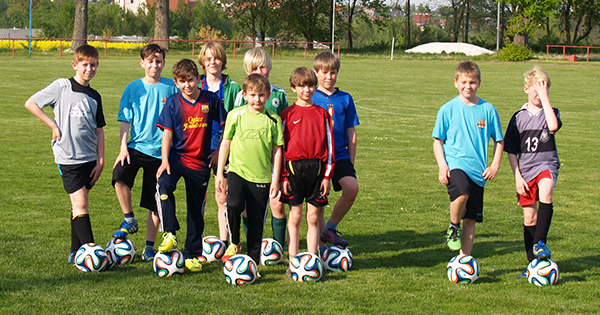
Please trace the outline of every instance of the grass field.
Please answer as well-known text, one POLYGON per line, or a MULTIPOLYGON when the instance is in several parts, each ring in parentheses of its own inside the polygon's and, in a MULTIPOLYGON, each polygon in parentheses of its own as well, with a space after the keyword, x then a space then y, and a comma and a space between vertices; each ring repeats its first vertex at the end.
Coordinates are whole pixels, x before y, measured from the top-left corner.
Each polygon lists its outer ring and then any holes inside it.
MULTIPOLYGON (((329 273, 325 280, 314 283, 296 283, 285 277, 283 266, 260 268, 263 277, 254 284, 237 288, 225 283, 221 263, 206 264, 204 272, 166 279, 155 276, 150 264, 141 261, 98 274, 83 274, 66 262, 70 238, 68 195, 63 190, 50 147, 50 130, 22 106, 28 97, 55 79, 74 75, 68 57, 61 60, 56 57, 13 58, 2 54, 0 64, 2 76, 0 114, 0 189, 4 195, 0 204, 0 314, 62 313, 67 314, 151 313, 264 314, 395 314, 468 313, 499 314, 596 313, 600 306, 599 206, 598 181, 600 176, 598 128, 600 124, 599 81, 600 64, 592 63, 541 62, 552 78, 551 103, 561 109, 563 125, 556 138, 562 165, 554 199, 555 212, 548 243, 562 274, 557 286, 539 288, 515 277, 527 266, 522 240, 522 210, 516 205, 513 177, 505 155, 498 177, 486 185, 484 222, 478 225, 473 255, 481 266, 481 276, 475 285, 454 285, 448 281, 445 270, 448 260, 455 255, 444 243, 443 233, 448 223, 449 203, 445 187, 438 183, 431 136, 436 113, 441 105, 458 94, 452 82, 456 61, 399 60, 344 58, 337 85, 354 96, 361 124, 357 128, 359 142, 356 165, 361 189, 355 205, 339 227, 354 253, 354 269, 348 273, 329 273)), ((99 181, 90 194, 91 221, 97 243, 105 246, 123 218, 110 182, 113 163, 117 155, 119 125, 116 119, 120 96, 127 83, 144 75, 135 56, 102 58, 92 86, 102 94, 106 119, 106 166, 99 181)), ((521 76, 534 63, 479 62, 483 81, 477 95, 497 106, 504 129, 511 116, 526 100, 521 76)), ((275 59, 270 81, 287 89, 290 101, 295 101, 287 82, 294 67, 312 65, 304 59, 275 59)), ((218 235, 214 198, 208 198, 205 235, 218 235)), ((229 60, 227 73, 240 83, 243 79, 242 58, 229 60)), ((180 221, 186 222, 183 184, 177 192, 180 221)), ((171 77, 170 66, 185 55, 168 55, 164 76, 171 77)), ((144 226, 132 238, 141 252, 145 237, 144 226)), ((134 205, 139 199, 139 180, 134 191, 134 205)), ((138 218, 145 216, 145 211, 134 206, 138 218)), ((334 192, 329 200, 333 204, 340 195, 334 192)), ((271 237, 270 223, 264 235, 271 237)))

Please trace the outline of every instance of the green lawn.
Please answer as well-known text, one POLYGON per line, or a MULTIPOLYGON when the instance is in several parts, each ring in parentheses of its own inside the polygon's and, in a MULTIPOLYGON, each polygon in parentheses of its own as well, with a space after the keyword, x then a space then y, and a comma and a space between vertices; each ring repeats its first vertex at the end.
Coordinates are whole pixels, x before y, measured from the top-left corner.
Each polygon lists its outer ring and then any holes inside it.
MULTIPOLYGON (((57 78, 73 76, 69 55, 59 60, 58 55, 10 58, 10 53, 0 54, 0 72, 2 76, 0 112, 0 187, 4 196, 0 205, 0 314, 65 313, 90 314, 127 313, 339 314, 382 313, 490 313, 497 314, 596 313, 600 305, 599 207, 598 186, 600 137, 596 136, 600 119, 598 63, 539 62, 552 78, 551 103, 561 109, 563 125, 556 138, 562 166, 554 197, 555 212, 548 243, 561 270, 558 286, 539 288, 515 277, 527 266, 522 239, 522 211, 516 203, 513 178, 506 155, 497 178, 486 185, 484 223, 478 224, 473 255, 482 267, 479 280, 474 285, 454 285, 446 279, 446 262, 456 254, 447 248, 442 237, 449 220, 449 202, 445 187, 438 183, 431 134, 438 108, 458 94, 452 83, 456 61, 343 58, 337 86, 353 95, 361 124, 357 128, 359 140, 356 166, 361 190, 354 206, 339 227, 355 258, 351 273, 329 273, 325 280, 314 283, 296 283, 285 277, 285 266, 260 267, 262 278, 251 286, 233 287, 225 282, 221 262, 204 265, 204 272, 162 279, 154 274, 150 264, 139 261, 98 274, 83 274, 66 262, 70 242, 69 199, 63 189, 50 147, 51 130, 22 107, 28 97, 57 78)), ((111 183, 112 165, 117 155, 119 125, 116 119, 120 96, 127 83, 144 75, 137 56, 111 56, 102 59, 92 86, 102 94, 106 119, 106 166, 99 181, 90 194, 91 219, 96 241, 104 247, 123 218, 111 183)), ((477 95, 497 106, 504 130, 512 114, 526 101, 521 75, 535 63, 481 62, 482 83, 477 95)), ((312 65, 309 59, 275 59, 270 80, 286 89, 291 102, 295 100, 287 81, 294 67, 312 65)), ((218 235, 214 198, 208 198, 205 235, 218 235)), ((239 84, 243 79, 242 58, 230 58, 227 71, 239 84)), ((177 192, 180 221, 185 222, 184 185, 177 192)), ((190 55, 168 55, 164 75, 170 78, 173 62, 190 55)), ((145 226, 132 237, 141 253, 145 238, 145 226)), ((139 201, 139 180, 134 191, 134 205, 139 201)), ((137 218, 144 218, 145 211, 135 206, 137 218)), ((332 205, 340 195, 334 192, 330 199, 332 205)), ((273 235, 267 222, 266 237, 273 235)))

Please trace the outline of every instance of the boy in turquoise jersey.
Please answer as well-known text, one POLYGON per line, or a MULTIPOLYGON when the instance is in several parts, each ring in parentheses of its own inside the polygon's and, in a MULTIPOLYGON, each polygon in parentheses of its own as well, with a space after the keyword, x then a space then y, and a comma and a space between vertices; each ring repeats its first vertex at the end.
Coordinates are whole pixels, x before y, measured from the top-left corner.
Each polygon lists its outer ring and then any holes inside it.
MULTIPOLYGON (((244 69, 247 74, 257 73, 265 75, 268 78, 272 68, 272 63, 269 55, 264 49, 254 48, 246 52, 243 63, 244 69)), ((279 198, 274 198, 269 201, 272 214, 271 224, 273 232, 273 238, 279 242, 284 248, 286 243, 286 236, 287 232, 286 225, 286 215, 284 205, 280 202, 279 198)), ((288 102, 286 93, 284 89, 275 85, 271 84, 270 89, 271 94, 265 105, 266 108, 274 112, 278 115, 281 115, 282 111, 288 107, 288 102)), ((247 103, 243 98, 242 92, 237 94, 235 107, 246 105, 247 103)), ((244 211, 243 218, 244 229, 247 230, 247 216, 244 211)))
POLYGON ((335 167, 333 172, 332 183, 335 191, 342 191, 342 194, 336 203, 329 219, 326 223, 324 217, 319 218, 320 222, 319 226, 323 228, 320 240, 319 250, 321 254, 327 249, 325 243, 331 243, 341 246, 347 246, 348 242, 339 236, 338 225, 352 206, 358 193, 359 188, 354 167, 356 155, 357 139, 356 127, 359 122, 352 96, 348 93, 342 91, 335 87, 340 66, 339 58, 330 52, 322 52, 316 56, 313 62, 313 67, 319 83, 318 87, 312 98, 314 103, 326 109, 332 117, 335 149, 335 167))
POLYGON ((227 261, 230 257, 241 252, 240 233, 241 214, 246 208, 248 216, 248 228, 247 239, 248 255, 258 264, 260 260, 260 251, 268 200, 275 197, 279 194, 279 180, 281 171, 283 135, 281 118, 273 112, 263 107, 269 97, 270 84, 267 78, 260 74, 250 74, 244 81, 243 87, 244 97, 248 104, 234 109, 228 114, 223 134, 223 139, 220 147, 216 180, 216 188, 221 194, 228 190, 227 201, 227 215, 231 236, 231 241, 222 260, 227 261), (224 180, 224 166, 229 157, 229 164, 226 187, 224 180))
POLYGON ((158 118, 168 97, 178 91, 172 79, 161 77, 165 62, 165 52, 161 47, 155 44, 150 44, 143 47, 140 53, 141 59, 140 63, 145 72, 145 76, 128 84, 122 95, 117 120, 121 122, 120 135, 120 152, 113 166, 113 177, 112 182, 125 218, 118 230, 112 236, 116 238, 123 238, 138 231, 138 223, 135 218, 132 206, 132 188, 139 168, 144 168, 140 206, 149 209, 146 222, 147 231, 145 247, 141 257, 145 261, 153 261, 155 254, 154 245, 159 225, 159 220, 155 198, 156 186, 156 173, 161 163, 161 145, 162 131, 155 125, 158 118))
POLYGON ((483 200, 484 188, 486 181, 495 178, 500 166, 504 144, 499 116, 493 105, 475 96, 481 81, 481 75, 478 67, 473 61, 466 61, 459 64, 455 71, 454 85, 458 89, 459 95, 442 106, 438 113, 432 136, 434 140, 433 149, 439 169, 438 177, 440 182, 447 186, 450 199, 450 224, 446 233, 448 247, 453 250, 460 250, 460 254, 471 255, 475 233, 475 222, 483 222, 483 200), (490 137, 495 143, 492 164, 487 167, 488 148, 490 137), (462 231, 460 224, 462 219, 463 226, 462 231))
MULTIPOLYGON (((203 90, 207 90, 217 94, 222 101, 222 105, 227 113, 234 108, 234 104, 236 96, 241 90, 240 86, 227 75, 221 72, 226 69, 227 57, 225 50, 219 43, 213 42, 207 42, 202 48, 198 57, 198 61, 204 73, 200 78, 199 88, 203 90)), ((228 244, 228 234, 226 226, 227 221, 224 215, 226 209, 225 204, 227 197, 226 192, 220 193, 215 190, 215 198, 218 208, 219 236, 222 241, 228 244)), ((212 152, 209 157, 211 169, 216 172, 219 145, 221 141, 223 126, 217 123, 213 123, 210 148, 212 152)))
POLYGON ((74 255, 81 245, 94 242, 89 213, 89 192, 101 175, 105 163, 104 154, 105 148, 103 127, 106 125, 103 110, 102 101, 99 93, 90 87, 89 83, 95 75, 99 62, 99 55, 97 49, 88 45, 82 45, 75 51, 71 65, 76 72, 75 76, 69 79, 57 79, 48 86, 30 97, 25 103, 25 107, 39 119, 52 129, 52 148, 65 191, 69 194, 71 205, 71 247, 67 262, 74 263, 74 255), (54 119, 50 118, 41 108, 48 106, 53 107, 54 119))

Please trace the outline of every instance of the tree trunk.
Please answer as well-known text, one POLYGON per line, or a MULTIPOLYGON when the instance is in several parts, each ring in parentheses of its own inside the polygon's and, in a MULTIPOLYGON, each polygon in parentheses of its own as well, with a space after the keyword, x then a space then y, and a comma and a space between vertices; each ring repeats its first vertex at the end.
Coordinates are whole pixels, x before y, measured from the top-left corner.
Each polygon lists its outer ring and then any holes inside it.
POLYGON ((464 43, 468 43, 468 39, 470 14, 470 1, 468 0, 466 0, 465 11, 465 15, 464 34, 464 43))
POLYGON ((76 8, 74 24, 73 38, 78 40, 74 40, 72 43, 72 49, 75 50, 81 46, 87 43, 87 32, 88 10, 88 0, 76 0, 76 8))
POLYGON ((156 43, 164 49, 169 50, 170 45, 168 41, 169 37, 169 0, 157 0, 155 8, 155 25, 154 38, 158 40, 156 43))
POLYGON ((522 34, 515 34, 514 39, 514 44, 516 45, 523 46, 527 46, 528 44, 528 34, 526 33, 522 34))
POLYGON ((352 22, 354 14, 355 8, 355 7, 357 0, 352 0, 354 1, 349 2, 350 9, 347 24, 348 46, 349 50, 353 48, 352 31, 352 22))
POLYGON ((406 45, 406 49, 410 49, 411 37, 410 31, 411 27, 411 19, 410 4, 410 0, 407 0, 406 9, 406 15, 407 23, 406 28, 407 32, 406 45))

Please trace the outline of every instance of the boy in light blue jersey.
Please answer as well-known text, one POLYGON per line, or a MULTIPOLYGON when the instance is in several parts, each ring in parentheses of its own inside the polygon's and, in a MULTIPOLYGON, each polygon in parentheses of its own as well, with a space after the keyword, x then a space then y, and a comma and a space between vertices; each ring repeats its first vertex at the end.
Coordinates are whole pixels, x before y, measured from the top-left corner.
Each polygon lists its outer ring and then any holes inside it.
POLYGON ((327 248, 324 243, 331 243, 341 246, 347 246, 348 242, 340 237, 337 226, 352 206, 358 193, 359 188, 354 167, 356 154, 357 140, 356 127, 359 123, 354 102, 350 94, 342 91, 335 87, 340 66, 339 58, 330 52, 322 52, 316 56, 313 62, 313 66, 319 85, 312 98, 314 103, 326 109, 332 117, 335 152, 335 163, 332 180, 334 191, 342 191, 342 194, 335 205, 329 220, 326 223, 324 217, 319 218, 319 226, 323 229, 320 239, 319 250, 322 254, 327 248))
POLYGON ((125 218, 118 230, 112 236, 116 238, 124 238, 129 234, 137 233, 138 225, 133 212, 131 190, 134 184, 135 178, 140 168, 144 169, 140 206, 149 210, 146 222, 147 228, 147 234, 145 247, 141 257, 144 261, 153 261, 155 253, 154 246, 159 224, 156 201, 154 196, 156 191, 156 173, 161 163, 161 145, 162 131, 155 125, 167 98, 178 91, 172 79, 160 77, 165 64, 165 53, 159 45, 151 44, 143 47, 140 53, 141 57, 140 63, 145 72, 145 76, 128 84, 122 95, 117 120, 121 122, 120 133, 120 152, 113 166, 113 177, 112 182, 125 218))
POLYGON ((450 225, 447 231, 447 243, 451 250, 460 250, 461 254, 471 255, 475 232, 475 223, 483 221, 483 194, 486 181, 495 178, 500 165, 504 144, 499 116, 493 105, 477 97, 476 93, 481 81, 480 69, 473 61, 466 61, 459 64, 456 69, 454 83, 460 94, 442 106, 438 113, 432 136, 434 140, 433 149, 439 169, 439 182, 447 186, 451 201, 450 208, 450 225), (487 166, 488 143, 491 137, 495 142, 492 166, 487 166), (462 219, 463 226, 462 231, 460 224, 462 219))

